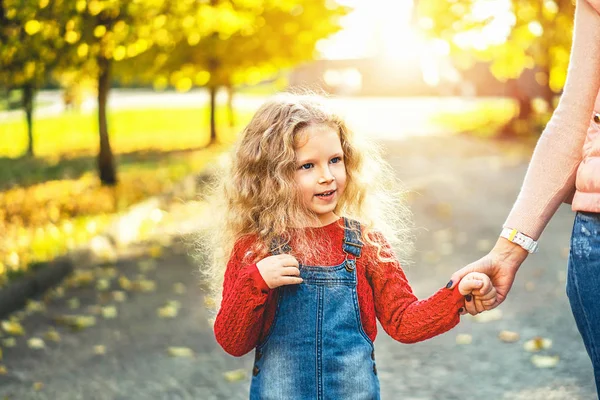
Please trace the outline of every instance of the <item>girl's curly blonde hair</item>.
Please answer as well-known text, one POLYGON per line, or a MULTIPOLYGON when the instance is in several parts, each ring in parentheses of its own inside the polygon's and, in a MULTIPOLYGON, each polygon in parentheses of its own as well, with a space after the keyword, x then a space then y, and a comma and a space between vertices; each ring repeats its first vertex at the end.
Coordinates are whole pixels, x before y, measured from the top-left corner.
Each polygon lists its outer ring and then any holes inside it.
MULTIPOLYGON (((318 225, 318 217, 304 206, 293 178, 297 169, 295 150, 297 139, 304 129, 310 126, 325 124, 338 131, 343 151, 347 177, 346 187, 334 211, 336 215, 358 220, 363 226, 363 239, 381 249, 380 245, 373 240, 372 233, 375 228, 382 233, 395 250, 398 258, 404 262, 411 248, 410 216, 394 173, 375 148, 367 143, 358 143, 342 118, 327 108, 322 97, 312 94, 281 93, 273 97, 260 107, 242 133, 235 148, 231 162, 226 171, 220 172, 208 208, 213 227, 200 237, 200 252, 211 257, 205 260, 201 272, 207 280, 217 305, 220 301, 225 268, 236 241, 248 235, 255 237, 253 251, 255 262, 266 257, 274 240, 289 241, 291 229, 318 225)), ((295 254, 312 258, 322 249, 301 229, 293 229, 295 254)))

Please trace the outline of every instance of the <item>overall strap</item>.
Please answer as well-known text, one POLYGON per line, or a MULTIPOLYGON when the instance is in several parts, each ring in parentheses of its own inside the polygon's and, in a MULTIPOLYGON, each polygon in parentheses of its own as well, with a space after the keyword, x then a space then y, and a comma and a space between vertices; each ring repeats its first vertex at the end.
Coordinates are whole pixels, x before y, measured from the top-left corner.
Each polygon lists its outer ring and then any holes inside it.
POLYGON ((343 250, 346 254, 352 254, 355 258, 359 258, 361 255, 362 248, 364 244, 360 239, 361 235, 361 226, 358 221, 349 219, 344 217, 344 221, 345 225, 344 233, 343 250))
POLYGON ((272 244, 271 242, 270 250, 273 255, 278 255, 284 253, 289 253, 291 252, 291 248, 289 244, 289 243, 284 241, 282 237, 277 239, 273 239, 272 244))

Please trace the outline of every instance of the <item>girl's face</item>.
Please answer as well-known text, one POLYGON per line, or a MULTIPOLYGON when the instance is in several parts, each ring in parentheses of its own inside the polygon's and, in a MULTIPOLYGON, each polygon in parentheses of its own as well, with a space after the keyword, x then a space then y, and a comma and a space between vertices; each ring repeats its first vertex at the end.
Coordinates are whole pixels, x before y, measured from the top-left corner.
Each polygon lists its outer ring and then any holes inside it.
POLYGON ((296 182, 300 189, 302 198, 306 206, 317 215, 322 225, 326 225, 339 219, 333 212, 346 187, 346 171, 344 161, 344 156, 339 136, 338 131, 329 125, 311 125, 302 130, 297 141, 296 148, 297 169, 295 175, 296 182))

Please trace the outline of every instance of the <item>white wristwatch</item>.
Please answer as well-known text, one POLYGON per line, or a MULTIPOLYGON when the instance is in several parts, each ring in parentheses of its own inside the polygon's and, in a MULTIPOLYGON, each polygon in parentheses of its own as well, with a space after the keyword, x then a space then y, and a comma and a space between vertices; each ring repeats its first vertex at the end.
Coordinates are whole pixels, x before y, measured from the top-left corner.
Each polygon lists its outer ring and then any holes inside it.
POLYGON ((501 233, 500 236, 520 246, 524 249, 530 253, 536 252, 538 248, 538 244, 536 241, 515 229, 508 228, 504 228, 501 233))

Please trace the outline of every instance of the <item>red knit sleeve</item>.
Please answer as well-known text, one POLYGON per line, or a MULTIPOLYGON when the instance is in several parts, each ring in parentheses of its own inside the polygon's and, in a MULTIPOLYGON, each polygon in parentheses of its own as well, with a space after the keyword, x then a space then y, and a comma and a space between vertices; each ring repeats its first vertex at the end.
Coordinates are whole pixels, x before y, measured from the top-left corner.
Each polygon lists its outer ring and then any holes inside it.
POLYGON ((226 352, 234 356, 241 356, 252 350, 258 342, 262 329, 266 301, 270 290, 257 268, 256 263, 248 264, 244 263, 244 259, 252 244, 252 240, 244 239, 236 243, 225 272, 222 302, 214 324, 214 332, 217 341, 226 352))
POLYGON ((457 325, 460 319, 458 311, 464 304, 464 297, 458 292, 458 285, 452 290, 443 288, 427 299, 420 300, 414 295, 406 277, 389 244, 381 234, 375 234, 374 239, 381 246, 380 255, 387 261, 380 261, 377 253, 378 249, 374 245, 365 246, 365 254, 368 258, 368 276, 373 289, 376 315, 384 330, 394 339, 403 343, 413 343, 425 340, 445 332, 457 325))

